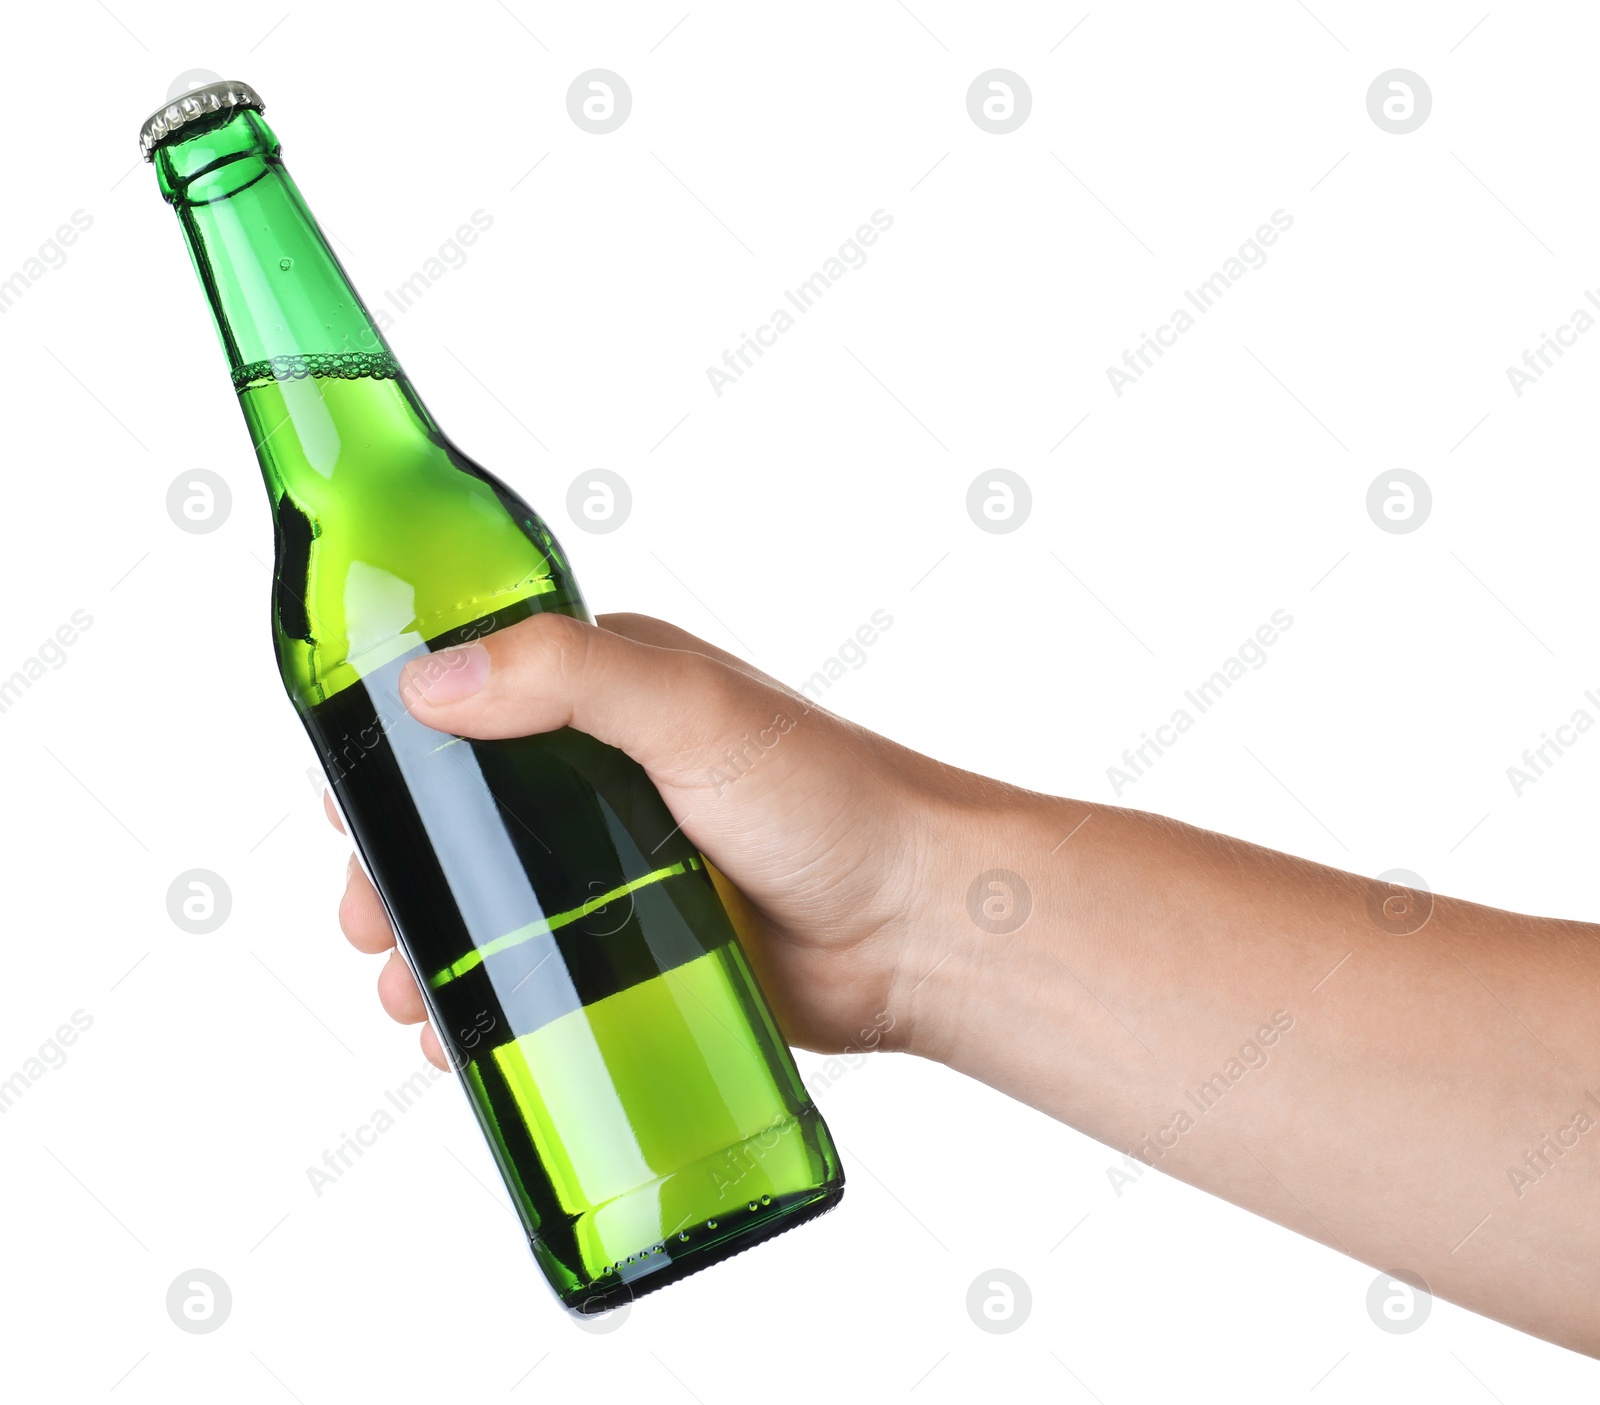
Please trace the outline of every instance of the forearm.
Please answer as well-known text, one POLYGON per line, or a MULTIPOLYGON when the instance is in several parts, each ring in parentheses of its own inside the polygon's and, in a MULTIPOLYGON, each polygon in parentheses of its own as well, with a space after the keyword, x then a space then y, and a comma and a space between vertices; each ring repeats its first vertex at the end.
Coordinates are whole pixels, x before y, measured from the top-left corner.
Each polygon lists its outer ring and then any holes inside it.
POLYGON ((909 1047, 987 1082, 1160 1169, 1385 1269, 1420 1272, 1435 1293, 1578 1349, 1600 1354, 1600 1101, 1600 931, 1585 924, 1527 918, 1441 897, 1408 916, 1400 894, 1386 916, 1374 882, 1150 815, 1012 792, 948 806, 928 829, 937 864, 955 877, 941 899, 947 917, 911 952, 895 991, 907 1017, 909 1047), (1016 874, 1032 898, 1029 918, 1009 934, 1010 918, 971 918, 964 885, 988 869, 1016 874))

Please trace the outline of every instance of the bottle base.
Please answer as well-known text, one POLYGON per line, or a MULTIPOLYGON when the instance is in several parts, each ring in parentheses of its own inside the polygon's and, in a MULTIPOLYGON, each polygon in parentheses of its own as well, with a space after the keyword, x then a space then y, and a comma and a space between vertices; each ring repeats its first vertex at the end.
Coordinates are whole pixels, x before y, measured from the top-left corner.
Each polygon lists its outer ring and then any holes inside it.
POLYGON ((589 1316, 617 1309, 643 1295, 676 1282, 816 1218, 834 1208, 843 1197, 843 1176, 837 1182, 772 1200, 752 1211, 741 1205, 721 1222, 713 1220, 684 1233, 684 1241, 675 1238, 604 1279, 557 1295, 563 1306, 575 1316, 589 1316))

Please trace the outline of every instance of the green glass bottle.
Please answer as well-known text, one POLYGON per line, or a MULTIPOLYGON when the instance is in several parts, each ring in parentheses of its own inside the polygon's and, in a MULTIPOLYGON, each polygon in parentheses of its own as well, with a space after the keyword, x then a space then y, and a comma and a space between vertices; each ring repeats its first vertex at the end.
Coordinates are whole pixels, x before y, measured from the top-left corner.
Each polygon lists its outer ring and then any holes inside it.
POLYGON ((283 681, 321 759, 360 858, 381 894, 442 1043, 460 1075, 542 1269, 562 1303, 579 1312, 602 1312, 831 1209, 844 1187, 836 1149, 750 971, 705 865, 637 763, 575 730, 490 743, 449 737, 414 721, 401 702, 397 678, 405 663, 549 610, 590 619, 563 552, 543 522, 515 492, 460 452, 435 423, 402 372, 287 173, 256 93, 241 83, 201 87, 145 122, 140 143, 178 217, 217 327, 270 497, 276 526, 273 629, 283 681))

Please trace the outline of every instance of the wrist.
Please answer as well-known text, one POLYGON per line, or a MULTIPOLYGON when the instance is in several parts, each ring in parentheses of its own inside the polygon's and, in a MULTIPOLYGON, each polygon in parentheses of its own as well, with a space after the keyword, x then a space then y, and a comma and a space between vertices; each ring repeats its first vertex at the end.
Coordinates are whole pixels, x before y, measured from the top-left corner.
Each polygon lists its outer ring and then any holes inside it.
POLYGON ((1094 806, 985 781, 977 786, 945 787, 920 808, 922 895, 905 938, 889 993, 889 1009, 895 1020, 889 1046, 983 1077, 984 1047, 992 1047, 1037 1001, 1052 999, 1071 970, 1066 966, 1083 930, 1086 891, 1072 849, 1097 810, 1094 806))

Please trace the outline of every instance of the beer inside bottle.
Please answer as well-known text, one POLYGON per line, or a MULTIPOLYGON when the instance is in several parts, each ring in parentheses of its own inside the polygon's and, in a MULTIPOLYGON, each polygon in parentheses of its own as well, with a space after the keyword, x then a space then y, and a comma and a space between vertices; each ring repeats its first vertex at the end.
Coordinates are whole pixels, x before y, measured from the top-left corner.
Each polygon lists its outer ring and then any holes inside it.
POLYGON ((230 82, 200 89, 147 121, 141 140, 181 224, 216 323, 269 493, 276 530, 272 622, 283 681, 320 757, 360 858, 380 893, 446 1053, 462 1080, 541 1268, 563 1304, 596 1313, 718 1261, 833 1207, 844 1186, 835 1148, 752 975, 707 868, 640 766, 621 752, 573 729, 508 741, 463 740, 422 726, 403 706, 398 676, 413 658, 448 667, 447 649, 546 610, 590 619, 563 552, 543 522, 513 490, 459 452, 427 413, 298 194, 252 89, 230 82))

